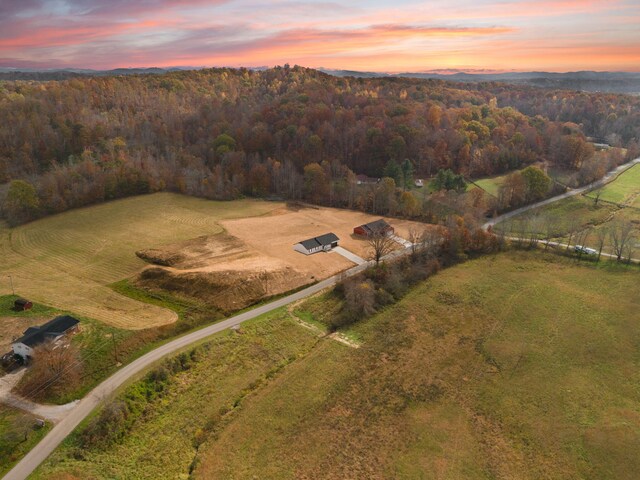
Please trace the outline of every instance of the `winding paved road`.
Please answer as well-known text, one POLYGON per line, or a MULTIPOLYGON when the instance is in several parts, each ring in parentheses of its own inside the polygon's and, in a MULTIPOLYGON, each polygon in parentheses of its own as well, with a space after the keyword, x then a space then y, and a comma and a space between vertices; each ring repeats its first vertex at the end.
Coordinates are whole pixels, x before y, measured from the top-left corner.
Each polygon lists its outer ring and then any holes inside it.
POLYGON ((96 387, 75 405, 71 410, 29 453, 4 476, 4 480, 22 480, 27 478, 58 446, 75 428, 86 417, 102 402, 106 399, 117 389, 130 379, 166 356, 185 348, 212 335, 235 326, 286 305, 305 298, 333 285, 346 276, 351 276, 367 268, 373 262, 367 262, 350 269, 343 273, 329 278, 295 293, 188 334, 160 346, 123 367, 96 387))
POLYGON ((622 173, 635 165, 640 163, 640 158, 637 158, 621 165, 607 173, 603 178, 585 186, 571 190, 563 194, 529 205, 520 208, 506 213, 492 219, 486 222, 482 227, 486 230, 495 225, 527 211, 537 208, 574 196, 578 195, 590 190, 603 186, 622 173))

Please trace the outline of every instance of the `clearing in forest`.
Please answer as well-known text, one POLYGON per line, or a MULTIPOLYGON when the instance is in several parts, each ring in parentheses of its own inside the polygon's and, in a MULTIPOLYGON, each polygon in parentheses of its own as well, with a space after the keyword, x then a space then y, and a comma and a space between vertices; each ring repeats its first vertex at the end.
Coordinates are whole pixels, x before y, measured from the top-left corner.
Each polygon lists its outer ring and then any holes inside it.
MULTIPOLYGON (((252 200, 218 202, 168 193, 157 194, 135 197, 70 211, 14 228, 0 227, 0 295, 12 293, 9 275, 17 294, 47 305, 98 320, 112 326, 133 330, 170 324, 177 319, 176 313, 156 305, 146 304, 119 294, 108 286, 114 282, 135 277, 138 286, 202 300, 223 312, 238 310, 269 296, 276 295, 322 279, 351 267, 352 263, 336 253, 324 253, 308 256, 292 251, 293 243, 332 231, 340 237, 342 245, 363 257, 368 256, 367 241, 352 238, 353 227, 380 217, 338 209, 307 207, 288 209, 283 203, 252 200)), ((425 229, 423 224, 391 220, 398 234, 406 236, 410 225, 425 229)))
MULTIPOLYGON (((363 258, 368 258, 371 254, 368 242, 353 235, 353 227, 378 219, 379 217, 353 211, 309 206, 281 207, 266 215, 225 220, 219 222, 226 232, 141 251, 137 254, 152 265, 140 272, 135 282, 137 286, 160 293, 168 292, 195 300, 226 313, 244 308, 265 298, 284 293, 329 277, 354 266, 354 263, 335 252, 322 252, 307 256, 293 250, 293 244, 333 231, 339 237, 341 246, 363 258)), ((398 235, 406 238, 411 227, 419 231, 430 227, 419 223, 393 219, 388 219, 398 235)))

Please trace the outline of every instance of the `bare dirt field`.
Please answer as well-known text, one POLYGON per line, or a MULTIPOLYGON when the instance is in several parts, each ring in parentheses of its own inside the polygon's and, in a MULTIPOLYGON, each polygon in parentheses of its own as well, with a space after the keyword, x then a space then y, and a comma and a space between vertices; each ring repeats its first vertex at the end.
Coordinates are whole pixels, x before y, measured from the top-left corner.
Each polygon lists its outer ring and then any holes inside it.
MULTIPOLYGON (((285 260, 294 267, 317 277, 330 276, 353 264, 333 253, 306 256, 294 251, 292 247, 296 242, 331 232, 335 233, 340 239, 340 245, 364 259, 370 259, 371 252, 366 240, 353 235, 353 227, 376 220, 381 217, 353 211, 327 208, 308 207, 299 209, 283 208, 272 211, 268 216, 228 220, 220 222, 227 232, 266 254, 285 260)), ((397 235, 406 239, 411 225, 420 230, 427 228, 425 224, 403 220, 385 218, 395 229, 397 235)))
MULTIPOLYGON (((369 259, 370 253, 367 241, 351 235, 354 227, 380 218, 357 212, 325 208, 307 207, 297 208, 281 207, 264 216, 220 221, 225 232, 138 252, 138 256, 154 265, 142 271, 136 280, 139 286, 153 290, 165 290, 196 298, 224 311, 238 310, 267 297, 283 293, 328 277, 351 267, 355 264, 335 252, 323 252, 307 256, 293 250, 293 244, 331 231, 340 237, 340 245, 364 259, 369 259)), ((397 220, 388 220, 399 235, 406 238, 410 227, 425 228, 423 224, 397 220)))

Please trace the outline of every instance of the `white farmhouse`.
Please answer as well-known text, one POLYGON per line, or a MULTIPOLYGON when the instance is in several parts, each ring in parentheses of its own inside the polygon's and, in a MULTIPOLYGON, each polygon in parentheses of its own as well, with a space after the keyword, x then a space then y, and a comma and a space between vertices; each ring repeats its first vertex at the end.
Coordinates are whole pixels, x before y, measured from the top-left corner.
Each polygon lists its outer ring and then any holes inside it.
POLYGON ((76 318, 67 315, 57 317, 43 325, 38 327, 30 327, 24 332, 23 336, 13 342, 12 347, 14 354, 21 356, 25 361, 33 356, 33 351, 36 346, 47 341, 55 341, 69 332, 77 329, 79 322, 76 318))
POLYGON ((338 245, 339 239, 334 233, 329 233, 296 243, 293 247, 294 250, 307 255, 323 251, 329 251, 338 245))

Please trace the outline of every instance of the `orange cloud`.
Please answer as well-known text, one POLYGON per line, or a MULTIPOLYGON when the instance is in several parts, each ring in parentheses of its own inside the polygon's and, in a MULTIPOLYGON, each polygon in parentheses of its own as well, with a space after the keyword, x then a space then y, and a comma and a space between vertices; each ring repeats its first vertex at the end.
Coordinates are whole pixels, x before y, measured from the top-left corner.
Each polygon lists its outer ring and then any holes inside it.
POLYGON ((207 0, 67 0, 55 3, 44 0, 0 0, 0 66, 35 65, 110 68, 118 66, 216 66, 260 66, 289 63, 334 68, 387 71, 414 71, 443 68, 554 70, 597 69, 636 70, 640 69, 640 7, 632 0, 535 0, 513 1, 489 0, 435 0, 428 2, 405 0, 352 1, 347 4, 301 0, 252 0, 251 6, 242 1, 207 0), (63 5, 72 12, 56 12, 56 5, 63 5))

